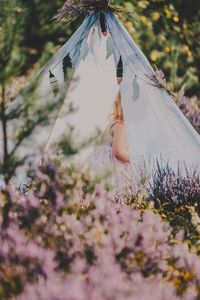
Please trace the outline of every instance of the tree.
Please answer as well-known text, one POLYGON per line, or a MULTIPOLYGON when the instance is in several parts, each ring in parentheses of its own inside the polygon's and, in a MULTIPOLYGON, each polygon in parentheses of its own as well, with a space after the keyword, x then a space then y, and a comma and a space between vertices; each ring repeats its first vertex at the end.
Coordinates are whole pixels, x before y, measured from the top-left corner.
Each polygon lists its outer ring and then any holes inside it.
MULTIPOLYGON (((22 166, 28 158, 29 153, 27 149, 24 154, 21 150, 30 139, 30 148, 32 140, 31 137, 35 134, 37 129, 47 127, 53 124, 63 102, 63 97, 65 97, 65 92, 57 87, 47 89, 45 95, 40 93, 39 88, 41 84, 43 72, 42 71, 37 75, 20 91, 20 75, 23 71, 28 59, 27 53, 22 51, 26 35, 26 27, 28 20, 28 15, 29 11, 28 7, 23 6, 21 0, 8 0, 10 1, 1 0, 1 9, 0 16, 1 20, 0 43, 1 47, 0 62, 0 67, 1 71, 0 76, 1 94, 0 102, 1 104, 0 117, 2 128, 2 144, 3 152, 0 158, 0 173, 2 173, 6 183, 8 183, 9 179, 14 175, 18 167, 22 166), (9 103, 17 97, 15 105, 10 108, 9 103), (12 93, 12 88, 16 91, 12 93), (17 84, 12 84, 17 81, 17 84)), ((64 90, 67 90, 70 79, 67 76, 64 90)), ((66 113, 71 112, 71 106, 66 113)))
POLYGON ((24 63, 24 57, 20 50, 20 47, 23 40, 23 27, 26 17, 26 13, 22 4, 22 1, 18 0, 1 0, 0 3, 1 10, 0 11, 0 22, 1 26, 0 35, 0 43, 1 47, 0 58, 0 85, 1 89, 0 102, 1 104, 0 113, 2 125, 3 137, 3 155, 2 170, 5 175, 5 180, 7 181, 9 176, 7 172, 7 167, 9 152, 8 154, 7 131, 7 118, 5 114, 5 110, 8 104, 8 100, 6 94, 7 86, 12 79, 14 77, 20 74, 21 69, 24 63))

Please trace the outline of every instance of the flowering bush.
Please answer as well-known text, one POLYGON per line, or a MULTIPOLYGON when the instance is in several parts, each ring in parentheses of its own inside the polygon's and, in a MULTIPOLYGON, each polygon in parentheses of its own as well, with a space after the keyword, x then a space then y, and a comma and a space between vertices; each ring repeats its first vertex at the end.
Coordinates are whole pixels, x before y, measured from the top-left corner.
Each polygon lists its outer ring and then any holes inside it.
POLYGON ((167 165, 164 169, 158 164, 153 177, 153 181, 150 188, 151 200, 153 200, 154 206, 157 212, 165 218, 173 228, 174 233, 178 232, 178 231, 183 229, 185 233, 184 236, 189 241, 190 246, 194 246, 198 248, 199 243, 200 223, 200 171, 196 168, 188 168, 185 166, 179 167, 176 172, 167 165))
POLYGON ((197 96, 193 96, 193 97, 189 99, 189 98, 185 96, 183 91, 179 91, 178 95, 176 100, 177 104, 183 113, 187 118, 193 126, 197 131, 200 135, 200 102, 197 96))
POLYGON ((168 202, 169 206, 171 205, 172 208, 177 207, 183 205, 192 205, 196 206, 199 214, 200 214, 200 171, 196 168, 188 168, 184 165, 184 170, 179 166, 176 173, 169 165, 163 168, 158 163, 154 173, 153 180, 151 187, 152 197, 159 199, 159 202, 164 203, 168 202))
POLYGON ((133 209, 127 205, 115 202, 114 192, 107 190, 105 182, 97 183, 94 175, 83 170, 78 172, 74 169, 60 170, 53 163, 49 163, 35 172, 36 181, 31 191, 23 196, 10 185, 1 193, 1 207, 0 220, 2 229, 0 236, 1 240, 0 257, 0 291, 1 299, 33 300, 38 299, 57 299, 61 300, 76 299, 143 299, 198 299, 200 284, 200 262, 198 257, 184 241, 183 230, 175 234, 167 221, 163 221, 146 200, 146 210, 139 207, 133 209))

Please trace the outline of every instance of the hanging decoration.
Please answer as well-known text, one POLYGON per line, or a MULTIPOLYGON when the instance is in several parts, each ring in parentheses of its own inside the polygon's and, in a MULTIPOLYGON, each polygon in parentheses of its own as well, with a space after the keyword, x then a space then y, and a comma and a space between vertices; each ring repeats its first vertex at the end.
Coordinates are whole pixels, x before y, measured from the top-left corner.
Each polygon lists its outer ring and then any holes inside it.
POLYGON ((123 76, 123 63, 122 58, 120 55, 120 59, 117 66, 117 75, 116 73, 117 77, 118 78, 122 78, 123 76))
POLYGON ((49 81, 52 88, 52 90, 54 94, 54 96, 57 96, 58 92, 59 92, 58 81, 55 76, 52 72, 53 71, 49 70, 49 81))
POLYGON ((152 85, 159 88, 166 90, 168 94, 174 98, 174 99, 176 98, 176 94, 171 90, 169 84, 168 84, 164 74, 162 70, 160 69, 154 64, 153 66, 154 72, 154 74, 152 75, 145 74, 147 78, 151 80, 153 82, 152 85))
POLYGON ((104 36, 107 36, 108 32, 107 33, 107 28, 106 24, 105 15, 103 12, 100 12, 99 20, 100 24, 101 30, 104 36))
POLYGON ((71 59, 69 53, 63 60, 63 67, 64 79, 65 81, 69 78, 70 74, 72 71, 72 64, 71 59))
POLYGON ((133 82, 133 100, 135 103, 138 99, 140 94, 140 89, 139 85, 137 81, 137 75, 135 75, 133 82))
POLYGON ((80 51, 81 60, 82 58, 83 62, 86 58, 89 52, 89 47, 87 41, 87 37, 86 37, 82 40, 81 44, 80 51))
POLYGON ((111 34, 109 34, 109 35, 106 42, 106 54, 107 52, 106 57, 107 60, 114 52, 115 50, 115 48, 111 34))

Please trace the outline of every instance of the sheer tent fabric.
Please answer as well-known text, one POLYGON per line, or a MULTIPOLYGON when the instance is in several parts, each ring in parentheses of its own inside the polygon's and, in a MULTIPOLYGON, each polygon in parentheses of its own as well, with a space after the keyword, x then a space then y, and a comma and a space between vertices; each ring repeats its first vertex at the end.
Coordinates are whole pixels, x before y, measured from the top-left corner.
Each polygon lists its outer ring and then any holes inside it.
MULTIPOLYGON (((15 147, 13 141, 14 131, 24 124, 28 112, 30 120, 35 120, 37 113, 43 113, 40 108, 48 106, 51 113, 48 118, 48 122, 42 122, 32 131, 28 141, 24 140, 17 149, 17 153, 21 158, 27 155, 27 162, 37 165, 41 158, 41 149, 49 152, 54 139, 49 144, 49 138, 52 134, 53 127, 57 119, 74 74, 83 60, 87 66, 87 58, 92 55, 94 60, 96 59, 97 71, 98 73, 98 60, 95 55, 95 44, 98 38, 100 45, 103 38, 106 44, 106 60, 112 59, 114 65, 110 64, 111 71, 118 76, 123 76, 123 79, 119 87, 113 85, 113 90, 119 88, 121 93, 122 104, 125 120, 125 127, 128 147, 133 171, 145 161, 150 163, 150 169, 157 159, 165 163, 169 163, 172 168, 176 169, 179 162, 184 162, 189 166, 200 166, 200 136, 179 109, 170 95, 165 89, 155 86, 150 78, 154 77, 154 71, 145 55, 134 42, 125 28, 120 22, 116 15, 111 12, 104 12, 105 22, 108 35, 105 37, 99 29, 95 39, 94 40, 91 33, 94 28, 99 28, 99 13, 93 13, 89 15, 78 29, 67 42, 55 55, 50 61, 39 73, 36 79, 37 87, 34 99, 29 109, 26 95, 26 91, 15 100, 7 110, 7 115, 18 108, 26 107, 26 114, 22 114, 22 118, 13 120, 10 125, 9 131, 10 141, 10 148, 15 147), (119 69, 124 71, 119 73, 119 69), (55 109, 51 111, 55 105, 55 109)), ((20 167, 18 173, 19 175, 24 167, 20 167)), ((54 130, 54 138, 57 132, 54 130)), ((98 114, 95 110, 93 113, 98 114)))
MULTIPOLYGON (((50 134, 53 129, 70 85, 73 80, 73 75, 80 62, 87 54, 87 48, 85 42, 88 36, 90 30, 97 22, 97 16, 94 14, 85 19, 83 23, 71 37, 42 69, 38 73, 28 84, 22 92, 6 110, 6 115, 9 121, 7 126, 8 146, 9 153, 13 156, 17 157, 18 163, 15 176, 13 180, 16 185, 20 185, 29 182, 26 174, 30 166, 37 167, 41 160, 45 148, 48 142, 50 134)), ((3 137, 0 131, 1 149, 1 156, 3 156, 3 137)))
POLYGON ((143 160, 155 162, 156 158, 164 163, 167 162, 176 170, 178 162, 184 162, 188 165, 200 165, 200 136, 192 126, 177 106, 166 90, 153 86, 146 75, 151 75, 153 71, 147 59, 144 55, 138 48, 131 38, 124 27, 119 22, 115 16, 109 14, 107 17, 107 22, 116 50, 122 58, 124 69, 124 74, 121 86, 122 104, 125 116, 125 123, 130 154, 132 160, 132 164, 140 164, 143 160))

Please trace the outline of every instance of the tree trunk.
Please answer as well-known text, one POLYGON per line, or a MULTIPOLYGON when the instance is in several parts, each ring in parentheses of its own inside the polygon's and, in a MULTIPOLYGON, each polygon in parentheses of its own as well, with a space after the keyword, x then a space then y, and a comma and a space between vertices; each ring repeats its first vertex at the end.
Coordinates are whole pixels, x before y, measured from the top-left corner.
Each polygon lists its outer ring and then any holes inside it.
POLYGON ((8 173, 7 166, 6 168, 8 161, 8 147, 7 130, 7 122, 5 112, 6 107, 5 98, 5 86, 6 85, 2 84, 2 94, 1 111, 1 116, 2 116, 1 120, 2 124, 3 138, 3 154, 4 152, 3 161, 3 172, 6 184, 7 183, 8 183, 9 178, 8 173))

